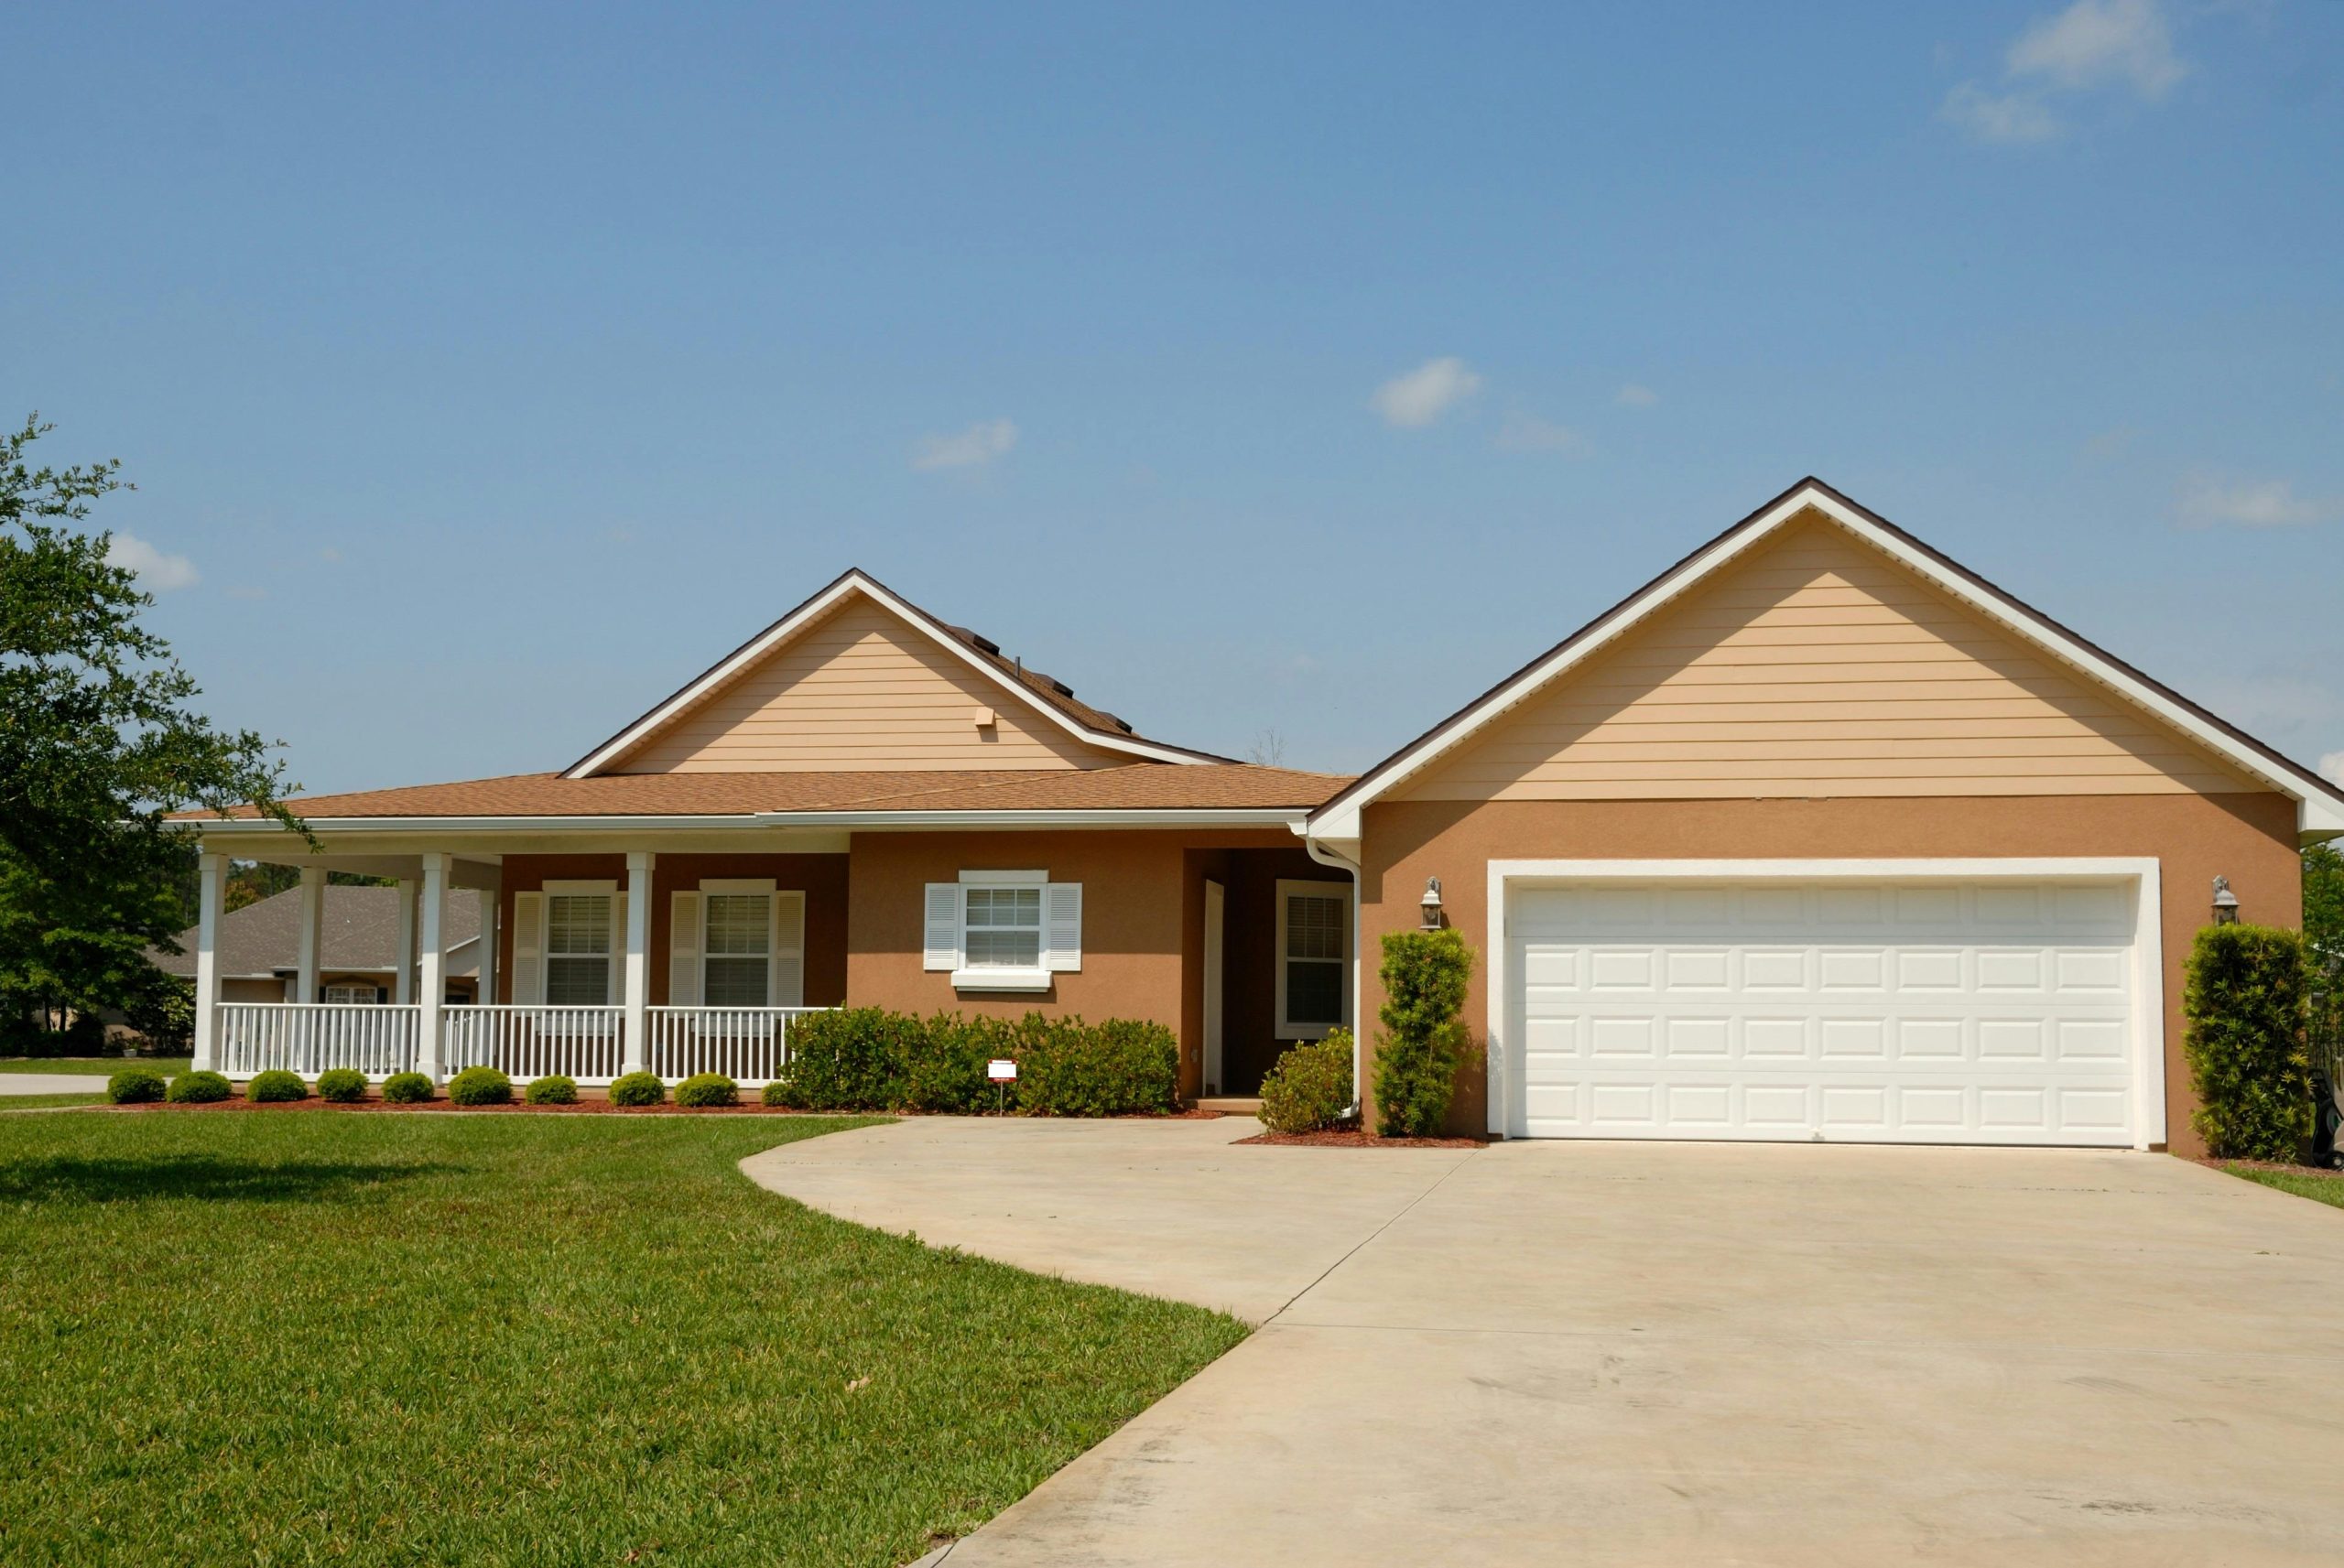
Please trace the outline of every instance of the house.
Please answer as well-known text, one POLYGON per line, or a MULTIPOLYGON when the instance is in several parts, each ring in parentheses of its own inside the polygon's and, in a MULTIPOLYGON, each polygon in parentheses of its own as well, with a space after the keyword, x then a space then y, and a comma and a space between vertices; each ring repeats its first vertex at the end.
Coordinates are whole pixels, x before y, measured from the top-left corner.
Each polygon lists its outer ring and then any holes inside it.
MULTIPOLYGON (((750 1082, 776 1070, 793 1010, 840 1005, 1153 1018, 1177 1030, 1187 1091, 1251 1089, 1281 1049, 1376 1011, 1379 938, 1432 919, 1452 925, 1480 954, 1469 1013, 1487 1046, 1455 1109, 1458 1126, 1506 1135, 2195 1146, 2181 1041, 2180 957, 2221 896, 2250 921, 2299 922, 2299 844, 2344 834, 2344 793, 1817 481, 1807 480, 1745 518, 1356 779, 1247 765, 1156 741, 857 571, 845 574, 561 772, 303 800, 321 858, 262 819, 201 821, 209 931, 227 853, 391 874, 420 884, 421 999, 369 1067, 494 1061, 516 1072, 722 1069, 750 1082), (490 895, 482 1008, 441 1009, 447 896, 460 887, 490 895)), ((203 1057, 251 1067, 252 1005, 201 1008, 203 1057)), ((315 1022, 268 1037, 347 1058, 331 1003, 301 1003, 315 1022)), ((217 953, 198 965, 204 998, 220 998, 217 953)))
MULTIPOLYGON (((388 886, 326 885, 316 905, 320 917, 305 981, 302 940, 303 896, 296 887, 222 914, 215 944, 217 979, 222 1001, 405 1005, 413 1001, 415 898, 388 886), (404 975, 398 959, 408 956, 404 975)), ((469 889, 449 894, 444 998, 450 1004, 470 1004, 475 998, 480 895, 469 889)), ((147 957, 160 970, 194 979, 200 927, 178 935, 178 954, 150 948, 147 957)))

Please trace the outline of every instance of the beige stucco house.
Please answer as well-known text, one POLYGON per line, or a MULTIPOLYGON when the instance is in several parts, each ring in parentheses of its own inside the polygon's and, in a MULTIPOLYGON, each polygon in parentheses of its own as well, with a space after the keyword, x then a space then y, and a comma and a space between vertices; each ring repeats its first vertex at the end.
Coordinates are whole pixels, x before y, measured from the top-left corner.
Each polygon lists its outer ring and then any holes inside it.
MULTIPOLYGON (((2344 834, 2344 793, 1815 480, 1763 506, 1357 779, 1246 765, 1156 741, 856 571, 839 579, 563 772, 302 800, 321 856, 264 820, 202 821, 208 930, 227 855, 396 875, 418 884, 420 989, 399 1035, 357 1065, 443 1072, 472 1061, 597 1079, 642 1065, 672 1077, 710 1066, 752 1082, 776 1070, 795 1010, 839 1005, 1158 1018, 1178 1033, 1188 1091, 1247 1091, 1287 1044, 1375 1012, 1380 936, 1437 917, 1480 953, 1470 1018, 1487 1045, 1455 1112, 1459 1128, 1524 1136, 2193 1146, 2180 1043, 2180 958, 2223 882, 2248 920, 2297 923, 2300 844, 2344 834), (486 893, 480 1006, 439 1005, 449 892, 486 893)), ((354 1059, 333 1006, 227 1003, 199 931, 200 1056, 235 1069, 354 1059)))

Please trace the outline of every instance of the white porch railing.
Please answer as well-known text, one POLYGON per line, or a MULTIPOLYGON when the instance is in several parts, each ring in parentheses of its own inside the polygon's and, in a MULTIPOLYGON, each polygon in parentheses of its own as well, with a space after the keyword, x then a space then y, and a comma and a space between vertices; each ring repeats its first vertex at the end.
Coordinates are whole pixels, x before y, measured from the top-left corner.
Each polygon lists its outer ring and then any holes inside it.
POLYGON ((332 1068, 356 1068, 375 1080, 415 1066, 422 1009, 410 1005, 360 1003, 221 1003, 217 1012, 217 1069, 238 1078, 270 1069, 287 1069, 309 1077, 332 1068))
POLYGON ((560 1007, 519 1005, 453 1006, 445 1011, 444 1071, 450 1074, 471 1065, 500 1068, 517 1082, 550 1075, 569 1076, 581 1084, 606 1085, 623 1073, 624 1008, 617 1006, 560 1007))
POLYGON ((788 1055, 788 1032, 793 1020, 825 1009, 787 1008, 650 1007, 646 1011, 646 1068, 670 1084, 705 1071, 723 1074, 743 1086, 759 1087, 779 1076, 788 1055))

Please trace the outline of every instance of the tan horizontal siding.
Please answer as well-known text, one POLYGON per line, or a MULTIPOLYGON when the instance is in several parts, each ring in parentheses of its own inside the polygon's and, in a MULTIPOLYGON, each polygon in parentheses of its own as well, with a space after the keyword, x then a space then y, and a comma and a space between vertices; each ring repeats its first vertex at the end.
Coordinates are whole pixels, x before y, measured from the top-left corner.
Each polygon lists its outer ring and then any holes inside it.
POLYGON ((1794 526, 1521 706, 1404 792, 1404 798, 1466 800, 1869 795, 2230 793, 2262 788, 2169 728, 2037 651, 1826 521, 1811 518, 1794 526))
POLYGON ((667 773, 1091 768, 1129 761, 1074 738, 1011 690, 984 677, 874 603, 852 600, 666 726, 617 764, 617 773, 667 773), (990 733, 973 723, 980 707, 996 715, 990 733))

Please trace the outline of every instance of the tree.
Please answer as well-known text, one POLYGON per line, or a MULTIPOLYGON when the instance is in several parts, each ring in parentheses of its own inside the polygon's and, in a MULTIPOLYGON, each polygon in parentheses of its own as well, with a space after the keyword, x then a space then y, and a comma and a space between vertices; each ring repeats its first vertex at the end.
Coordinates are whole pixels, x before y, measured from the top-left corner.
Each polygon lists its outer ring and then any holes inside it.
POLYGON ((271 746, 253 731, 221 731, 188 706, 200 691, 163 639, 139 623, 152 601, 129 569, 109 561, 110 534, 81 529, 92 502, 123 487, 116 461, 65 468, 32 467, 28 449, 50 428, 29 417, 21 430, 0 437, 0 1018, 17 1019, 36 1000, 86 1009, 123 1003, 142 993, 147 946, 175 950, 190 839, 186 827, 166 821, 176 811, 250 805, 305 836, 306 828, 279 801, 288 789, 271 746))

